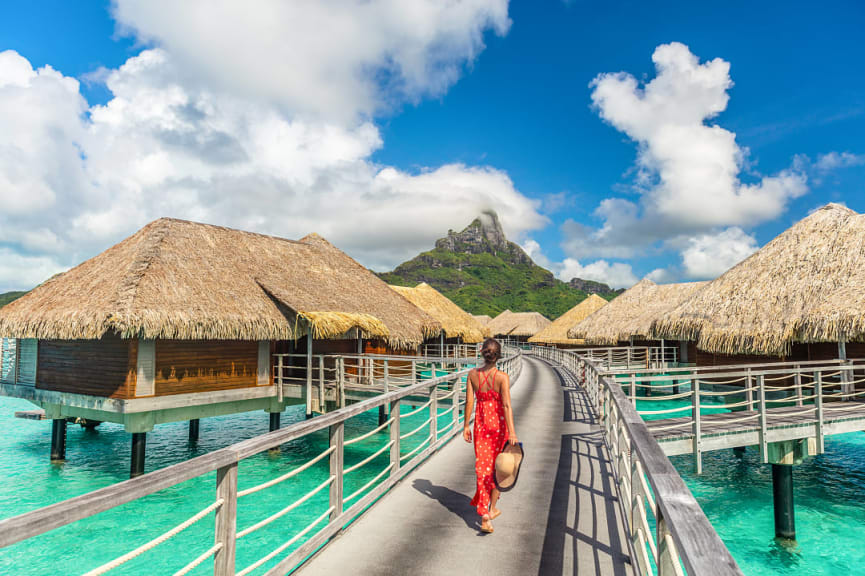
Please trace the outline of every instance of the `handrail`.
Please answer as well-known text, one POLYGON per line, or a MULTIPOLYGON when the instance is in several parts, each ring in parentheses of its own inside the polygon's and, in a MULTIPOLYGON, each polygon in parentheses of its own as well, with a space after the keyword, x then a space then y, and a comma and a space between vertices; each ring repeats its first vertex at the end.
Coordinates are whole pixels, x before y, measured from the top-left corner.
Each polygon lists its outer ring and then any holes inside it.
MULTIPOLYGON (((186 573, 214 555, 214 576, 230 576, 248 573, 276 557, 309 533, 309 538, 267 571, 267 575, 284 574, 298 565, 426 458, 437 450, 459 432, 461 396, 464 389, 463 378, 469 372, 468 368, 395 389, 331 412, 126 481, 26 513, 0 521, 0 548, 34 537, 215 471, 218 475, 215 503, 171 531, 96 569, 102 573, 160 544, 191 523, 197 522, 215 510, 215 544, 183 567, 178 574, 186 573), (330 504, 328 510, 290 539, 237 573, 234 564, 236 541, 289 512, 325 488, 329 489, 330 504), (238 498, 272 486, 308 469, 329 455, 330 472, 327 481, 275 513, 238 533, 236 524, 238 498), (239 461, 325 429, 331 434, 328 449, 283 475, 239 492, 237 488, 239 461), (371 435, 367 432, 348 442, 344 441, 345 421, 381 406, 388 406, 392 415, 385 424, 389 427, 389 438, 384 447, 350 467, 344 467, 345 447, 371 435), (429 416, 423 426, 428 428, 426 439, 404 456, 400 450, 400 402, 417 395, 429 395, 429 416), (389 457, 389 465, 359 489, 347 496, 343 496, 344 476, 380 457, 389 457), (437 392, 442 384, 452 384, 454 392, 439 398, 437 392), (449 413, 449 426, 438 429, 438 420, 449 413), (447 410, 440 413, 438 403, 447 398, 447 410), (311 531, 326 519, 330 519, 316 531, 311 531)), ((522 351, 505 346, 505 357, 499 364, 515 381, 521 371, 522 351)), ((375 429, 384 430, 384 424, 375 429)))
POLYGON ((739 576, 743 573, 695 499, 618 382, 604 373, 597 362, 571 351, 535 346, 532 353, 557 364, 574 374, 585 390, 596 412, 600 417, 604 441, 610 453, 613 471, 636 558, 635 566, 642 575, 655 574, 666 576, 681 574, 681 563, 689 574, 705 576, 739 576), (656 518, 656 538, 652 540, 645 515, 647 506, 656 518), (645 487, 646 481, 651 488, 651 495, 645 487))

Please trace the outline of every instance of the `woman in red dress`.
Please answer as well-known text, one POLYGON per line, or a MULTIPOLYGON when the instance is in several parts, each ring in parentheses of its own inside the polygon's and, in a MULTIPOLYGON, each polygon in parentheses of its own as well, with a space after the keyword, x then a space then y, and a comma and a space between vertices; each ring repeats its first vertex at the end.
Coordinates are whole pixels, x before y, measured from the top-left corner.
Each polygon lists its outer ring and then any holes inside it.
POLYGON ((489 337, 483 344, 481 352, 485 362, 483 366, 469 372, 468 379, 467 396, 463 436, 466 442, 472 443, 472 432, 470 428, 470 417, 477 397, 477 410, 474 427, 474 447, 476 459, 477 491, 471 503, 482 518, 481 532, 493 533, 491 520, 497 517, 501 512, 495 507, 500 495, 494 484, 495 459, 507 443, 517 444, 518 440, 514 426, 511 403, 509 378, 507 374, 498 370, 495 365, 501 356, 501 347, 498 341, 489 337))

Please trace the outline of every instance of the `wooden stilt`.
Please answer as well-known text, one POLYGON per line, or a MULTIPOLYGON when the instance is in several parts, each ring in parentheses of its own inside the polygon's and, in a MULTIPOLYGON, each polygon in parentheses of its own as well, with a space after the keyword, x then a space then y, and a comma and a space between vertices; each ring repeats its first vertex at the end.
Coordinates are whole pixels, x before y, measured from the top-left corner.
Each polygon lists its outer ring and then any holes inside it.
POLYGON ((65 418, 52 420, 52 432, 50 458, 51 461, 61 461, 65 460, 66 450, 66 442, 67 422, 65 418))
POLYGON ((131 465, 130 472, 130 478, 134 478, 143 474, 145 465, 146 441, 146 432, 132 433, 131 465))
POLYGON ((197 442, 199 438, 200 423, 199 419, 193 419, 189 421, 189 442, 197 442))

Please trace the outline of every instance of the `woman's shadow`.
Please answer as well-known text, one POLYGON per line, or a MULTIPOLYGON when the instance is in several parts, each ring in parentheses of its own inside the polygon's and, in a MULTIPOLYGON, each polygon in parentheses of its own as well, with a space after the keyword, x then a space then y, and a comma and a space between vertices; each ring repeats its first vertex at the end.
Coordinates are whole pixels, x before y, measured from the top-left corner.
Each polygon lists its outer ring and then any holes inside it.
POLYGON ((480 526, 479 517, 475 509, 470 504, 471 499, 465 495, 443 486, 436 486, 426 479, 415 479, 413 482, 413 488, 419 492, 432 499, 437 501, 449 511, 463 519, 468 527, 475 530, 479 530, 480 526))

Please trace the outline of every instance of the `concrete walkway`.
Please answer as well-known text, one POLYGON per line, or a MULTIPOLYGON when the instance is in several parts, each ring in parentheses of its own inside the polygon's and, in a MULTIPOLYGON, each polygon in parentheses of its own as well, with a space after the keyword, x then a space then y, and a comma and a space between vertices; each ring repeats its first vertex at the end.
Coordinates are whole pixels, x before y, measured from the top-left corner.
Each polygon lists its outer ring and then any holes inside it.
POLYGON ((632 573, 624 524, 617 501, 608 456, 586 398, 573 382, 541 360, 526 356, 521 376, 512 391, 517 432, 527 452, 517 487, 500 498, 501 516, 494 522, 495 534, 485 536, 479 532, 479 517, 469 503, 475 489, 473 448, 458 437, 408 476, 377 504, 298 571, 304 576, 349 573, 363 575, 439 575, 446 574, 499 576, 512 574, 623 575, 632 573))

